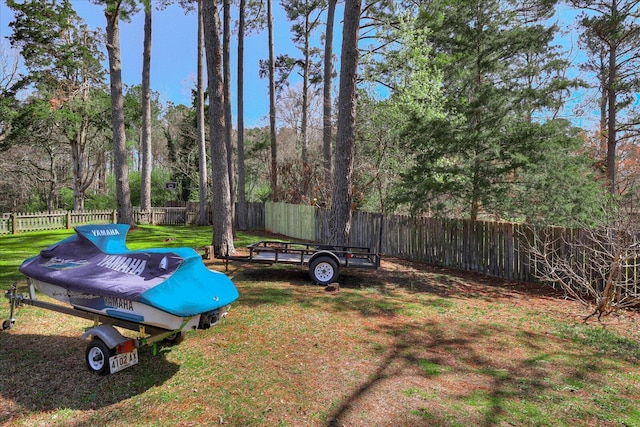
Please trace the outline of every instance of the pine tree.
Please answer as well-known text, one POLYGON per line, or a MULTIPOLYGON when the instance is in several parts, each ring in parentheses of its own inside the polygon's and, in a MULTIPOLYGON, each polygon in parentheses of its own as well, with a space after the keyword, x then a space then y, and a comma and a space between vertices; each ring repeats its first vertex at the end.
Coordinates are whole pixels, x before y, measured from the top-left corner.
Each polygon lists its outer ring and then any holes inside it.
POLYGON ((220 26, 217 1, 204 1, 203 16, 208 82, 210 140, 212 168, 213 205, 213 234, 212 241, 215 256, 235 253, 233 241, 232 207, 231 206, 227 147, 225 141, 225 130, 227 125, 225 121, 222 64, 222 49, 220 45, 220 26))
MULTIPOLYGON (((551 43, 553 31, 534 20, 524 23, 522 5, 495 0, 451 1, 444 0, 432 3, 423 9, 420 20, 432 32, 428 35, 434 49, 431 54, 433 66, 442 72, 446 116, 425 119, 415 114, 405 132, 408 148, 415 153, 414 166, 402 174, 403 180, 397 200, 409 204, 415 212, 433 211, 477 219, 482 215, 502 216, 515 214, 507 202, 514 197, 514 191, 525 191, 516 184, 538 158, 537 154, 546 149, 546 144, 557 144, 571 135, 565 126, 546 126, 544 115, 562 106, 562 96, 575 82, 553 78, 561 75, 565 65, 555 59, 561 53, 551 43)), ((545 16, 537 11, 532 15, 545 16)))
POLYGON ((635 98, 640 90, 640 0, 571 0, 572 5, 585 10, 579 20, 585 31, 581 38, 581 45, 587 49, 592 59, 600 57, 604 60, 600 69, 599 81, 601 88, 601 111, 606 114, 606 132, 603 125, 603 133, 606 137, 607 151, 606 167, 609 191, 616 193, 616 150, 620 140, 640 136, 640 109, 635 98))
POLYGON ((107 22, 107 38, 106 42, 109 60, 110 78, 111 108, 113 132, 114 162, 114 168, 116 179, 116 194, 118 218, 118 223, 135 225, 133 215, 128 174, 126 139, 124 116, 124 108, 122 74, 120 47, 120 36, 119 23, 121 18, 127 18, 135 9, 136 5, 134 0, 107 0, 105 6, 105 15, 107 22))
POLYGON ((357 86, 356 86, 359 52, 358 47, 360 27, 361 0, 346 0, 343 28, 343 37, 341 53, 340 88, 338 106, 338 125, 337 130, 332 202, 331 208, 332 230, 332 243, 338 245, 348 245, 351 224, 353 193, 352 187, 354 160, 357 86))

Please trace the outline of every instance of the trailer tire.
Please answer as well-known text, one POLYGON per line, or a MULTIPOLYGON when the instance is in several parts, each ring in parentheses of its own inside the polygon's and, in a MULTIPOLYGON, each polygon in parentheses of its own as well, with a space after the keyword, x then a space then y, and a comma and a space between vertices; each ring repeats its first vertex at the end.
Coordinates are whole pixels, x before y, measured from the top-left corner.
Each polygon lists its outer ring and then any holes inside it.
POLYGON ((339 271, 337 262, 332 258, 328 256, 321 256, 316 258, 310 263, 309 270, 310 278, 319 285, 327 285, 336 281, 339 271))
POLYGON ((93 373, 102 376, 110 373, 109 358, 114 355, 114 351, 108 348, 106 344, 100 338, 93 338, 87 346, 85 359, 88 369, 93 373))
POLYGON ((170 345, 176 345, 184 341, 185 335, 186 333, 183 331, 179 331, 169 336, 164 339, 164 343, 165 342, 170 345))

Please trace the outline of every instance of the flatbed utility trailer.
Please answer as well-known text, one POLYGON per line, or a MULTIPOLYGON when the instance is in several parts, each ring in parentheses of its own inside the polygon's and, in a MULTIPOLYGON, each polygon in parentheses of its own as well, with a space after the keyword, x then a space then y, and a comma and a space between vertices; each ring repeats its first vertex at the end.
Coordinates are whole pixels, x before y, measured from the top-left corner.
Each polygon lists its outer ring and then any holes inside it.
POLYGON ((325 244, 308 243, 296 241, 290 241, 286 242, 265 240, 246 246, 249 251, 249 256, 232 256, 228 254, 224 256, 227 270, 229 261, 239 261, 252 263, 273 264, 279 263, 286 264, 293 264, 308 266, 310 278, 319 285, 327 285, 337 281, 341 269, 351 268, 366 269, 377 269, 380 265, 380 257, 378 253, 372 252, 370 248, 355 246, 336 246, 325 244))
MULTIPOLYGON (((27 283, 28 293, 20 293, 18 283, 14 281, 9 290, 5 291, 5 297, 10 301, 10 318, 3 321, 1 330, 11 329, 15 323, 15 309, 22 305, 29 305, 93 321, 93 326, 86 329, 81 338, 90 340, 86 348, 85 359, 88 370, 99 375, 104 375, 121 371, 138 363, 138 348, 147 345, 153 345, 156 354, 156 344, 161 341, 178 344, 183 338, 185 333, 181 328, 177 330, 169 330, 165 329, 112 317, 74 307, 49 302, 38 299, 33 285, 28 278, 27 283), (115 327, 121 328, 137 332, 137 336, 133 338, 123 336, 115 327)), ((182 326, 186 326, 186 320, 182 326)))

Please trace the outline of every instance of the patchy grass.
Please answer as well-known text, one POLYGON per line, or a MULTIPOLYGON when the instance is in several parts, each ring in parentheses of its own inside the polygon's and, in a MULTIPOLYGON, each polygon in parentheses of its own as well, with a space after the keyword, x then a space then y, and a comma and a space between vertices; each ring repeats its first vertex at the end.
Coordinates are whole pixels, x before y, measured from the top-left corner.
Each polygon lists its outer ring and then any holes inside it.
MULTIPOLYGON (((339 293, 312 285, 304 268, 233 264, 228 272, 242 294, 224 322, 206 331, 189 332, 181 345, 162 347, 154 357, 151 347, 140 348, 140 364, 117 374, 101 378, 89 374, 83 363, 85 343, 79 338, 87 321, 31 307, 19 308, 15 328, 0 333, 0 426, 80 426, 103 425, 161 426, 223 425, 232 426, 472 426, 575 426, 640 426, 640 351, 637 314, 625 313, 608 317, 601 323, 581 323, 588 310, 537 287, 499 281, 387 258, 379 271, 349 271, 341 276, 339 293)), ((65 233, 0 236, 0 288, 7 288, 6 280, 18 280, 17 265, 37 250, 63 238, 65 233)), ((131 249, 152 246, 206 246, 210 239, 210 228, 169 228, 141 227, 132 232, 128 240, 131 249)), ((238 247, 259 239, 250 235, 242 235, 238 247)), ((2 320, 8 315, 8 304, 0 304, 2 320)), ((223 270, 221 262, 210 267, 223 270)))

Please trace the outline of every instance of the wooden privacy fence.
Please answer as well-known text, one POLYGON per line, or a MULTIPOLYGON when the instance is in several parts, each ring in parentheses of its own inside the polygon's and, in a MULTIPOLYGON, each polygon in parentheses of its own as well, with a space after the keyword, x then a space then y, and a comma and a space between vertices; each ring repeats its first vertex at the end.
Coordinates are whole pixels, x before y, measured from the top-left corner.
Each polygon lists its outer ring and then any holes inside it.
MULTIPOLYGON (((66 211, 27 213, 6 213, 0 215, 0 234, 15 234, 23 232, 52 230, 59 229, 70 229, 76 226, 86 224, 102 224, 115 223, 118 215, 112 209, 102 211, 66 211)), ((185 207, 155 207, 148 211, 143 211, 135 207, 133 211, 134 223, 139 224, 166 225, 194 225, 198 223, 199 212, 196 204, 191 204, 185 207)), ((264 229, 264 205, 260 203, 247 203, 248 216, 247 220, 248 229, 264 229)))
POLYGON ((446 267, 464 270, 512 280, 534 281, 535 279, 527 250, 526 236, 531 233, 529 227, 511 223, 433 218, 415 218, 394 215, 385 217, 383 226, 382 253, 412 260, 430 263, 446 267))
MULTIPOLYGON (((392 215, 354 211, 353 215, 349 245, 368 247, 382 255, 397 257, 513 280, 536 281, 536 264, 530 261, 529 244, 535 234, 529 226, 520 224, 392 215)), ((310 206, 268 202, 248 204, 248 229, 264 229, 296 239, 320 243, 331 243, 330 210, 310 206)), ((92 223, 113 223, 117 220, 115 211, 99 211, 36 213, 13 213, 0 215, 0 234, 57 229, 69 229, 77 225, 92 223)), ((552 236, 556 256, 567 257, 573 263, 581 263, 588 268, 585 245, 572 245, 586 240, 584 230, 551 227, 543 229, 539 235, 552 236)), ((149 213, 134 209, 134 218, 137 224, 172 225, 192 225, 198 222, 197 204, 189 204, 185 207, 170 207, 154 208, 149 213)), ((635 295, 640 294, 640 255, 637 263, 624 266, 624 274, 634 276, 629 282, 633 284, 631 292, 635 295)))
MULTIPOLYGON (((535 281, 534 266, 530 265, 525 239, 532 234, 528 226, 509 223, 445 219, 426 217, 418 218, 400 215, 386 215, 355 211, 352 220, 349 245, 369 247, 383 255, 397 257, 514 280, 535 281)), ((329 210, 315 207, 290 205, 282 203, 265 203, 265 229, 294 238, 323 243, 331 243, 329 210)))

